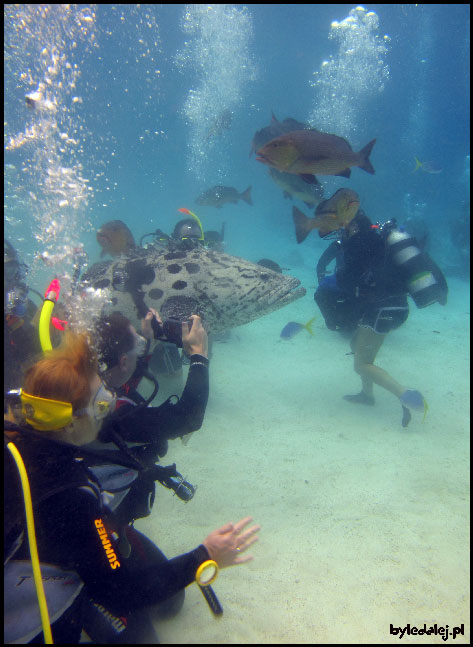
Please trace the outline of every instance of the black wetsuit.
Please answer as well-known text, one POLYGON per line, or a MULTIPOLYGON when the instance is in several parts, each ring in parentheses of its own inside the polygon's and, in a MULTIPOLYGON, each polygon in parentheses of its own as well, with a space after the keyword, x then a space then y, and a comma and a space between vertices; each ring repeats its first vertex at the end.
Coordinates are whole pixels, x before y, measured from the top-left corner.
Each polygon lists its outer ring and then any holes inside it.
MULTIPOLYGON (((83 603, 101 605, 117 617, 127 616, 126 629, 115 637, 97 638, 87 624, 87 611, 84 622, 87 631, 96 642, 135 642, 136 635, 130 638, 130 615, 148 606, 159 604, 174 597, 179 608, 183 601, 183 589, 194 581, 197 567, 210 557, 202 544, 190 552, 168 560, 154 544, 131 526, 124 524, 120 514, 121 503, 114 512, 112 506, 104 507, 100 494, 101 487, 90 465, 111 464, 111 460, 96 460, 87 453, 87 449, 60 443, 23 433, 15 434, 14 440, 23 458, 30 479, 40 560, 75 570, 85 583, 83 603)), ((122 419, 120 432, 139 441, 153 440, 160 456, 167 447, 167 440, 199 428, 202 422, 208 395, 208 360, 198 355, 192 355, 186 387, 178 404, 145 409, 138 407, 122 419), (146 424, 142 427, 139 420, 148 414, 146 424)), ((29 559, 28 543, 24 541, 14 559, 29 559)), ((138 638, 147 621, 145 617, 139 616, 138 638)), ((148 501, 150 494, 144 478, 143 495, 148 501)), ((72 628, 67 642, 75 642, 72 628)), ((152 641, 152 633, 143 640, 152 641)))
POLYGON ((326 276, 327 267, 331 262, 341 255, 342 251, 342 245, 341 240, 334 240, 326 249, 322 254, 317 264, 316 269, 317 276, 319 285, 326 276))
POLYGON ((324 315, 328 328, 354 330, 357 325, 365 325, 380 333, 385 333, 399 326, 406 320, 408 315, 407 290, 405 279, 387 251, 385 238, 372 228, 354 234, 350 237, 334 242, 324 253, 317 266, 317 274, 323 279, 326 265, 336 257, 336 285, 325 286, 323 282, 315 294, 315 298, 324 315))
POLYGON ((407 296, 407 288, 404 277, 387 252, 385 239, 375 230, 371 229, 367 231, 360 231, 342 242, 343 253, 340 264, 337 268, 337 284, 345 293, 358 299, 364 303, 377 302, 391 296, 407 296))
POLYGON ((155 455, 156 459, 165 455, 168 447, 168 440, 177 438, 199 429, 202 425, 207 404, 209 391, 208 359, 200 355, 195 354, 191 356, 188 377, 182 395, 176 404, 172 404, 170 400, 157 407, 138 408, 134 411, 134 404, 139 404, 143 399, 136 390, 138 380, 130 381, 131 387, 126 389, 121 388, 121 395, 125 395, 126 399, 119 400, 117 410, 102 426, 101 437, 106 438, 108 428, 116 429, 125 442, 142 443, 147 443, 145 452, 147 456, 155 455))

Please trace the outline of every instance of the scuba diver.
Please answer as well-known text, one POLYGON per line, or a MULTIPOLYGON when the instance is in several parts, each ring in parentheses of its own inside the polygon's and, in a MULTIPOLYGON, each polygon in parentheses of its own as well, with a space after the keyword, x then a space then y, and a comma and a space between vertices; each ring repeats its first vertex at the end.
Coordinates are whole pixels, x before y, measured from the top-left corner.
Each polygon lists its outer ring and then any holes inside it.
POLYGON ((202 226, 197 216, 188 210, 184 211, 190 214, 193 218, 184 219, 178 222, 175 227, 172 234, 172 240, 178 243, 179 246, 187 246, 203 245, 206 249, 224 252, 224 239, 225 223, 222 223, 220 232, 212 230, 203 231, 202 226))
MULTIPOLYGON (((202 326, 200 317, 192 314, 190 322, 178 323, 181 330, 181 341, 176 340, 190 359, 189 371, 185 388, 177 403, 171 402, 178 396, 172 396, 158 407, 149 406, 158 391, 159 385, 148 368, 150 345, 155 336, 154 329, 163 325, 158 313, 151 308, 142 322, 142 336, 138 334, 128 319, 119 313, 101 316, 95 328, 96 338, 95 346, 101 369, 101 375, 105 383, 118 393, 117 410, 106 420, 99 437, 100 442, 112 442, 118 432, 121 441, 146 444, 141 449, 141 458, 153 463, 167 453, 167 440, 185 436, 199 429, 202 425, 208 399, 209 381, 207 352, 208 348, 207 334, 202 326), (138 392, 137 388, 143 376, 154 383, 154 392, 146 399, 138 392)), ((188 498, 192 498, 193 490, 188 498)))
POLYGON ((426 411, 426 402, 419 391, 407 388, 396 381, 384 370, 373 364, 388 332, 401 326, 408 319, 409 309, 407 299, 408 294, 412 297, 417 307, 422 308, 434 303, 446 304, 448 289, 444 275, 427 253, 420 251, 415 239, 405 232, 398 230, 394 221, 374 225, 360 209, 348 226, 336 234, 337 238, 323 254, 316 268, 320 285, 313 296, 324 317, 328 328, 352 334, 351 347, 354 357, 354 368, 361 378, 362 390, 359 394, 343 396, 348 402, 369 405, 374 405, 373 385, 377 384, 394 394, 400 401, 403 413, 402 424, 406 428, 411 418, 411 410, 426 411), (334 274, 326 276, 327 265, 333 260, 337 261, 334 274))
POLYGON ((167 235, 160 229, 142 236, 140 240, 140 247, 146 237, 153 236, 154 239, 152 244, 161 247, 176 247, 191 248, 197 245, 203 245, 206 249, 224 252, 224 241, 225 223, 222 223, 220 232, 212 230, 204 231, 201 223, 197 215, 184 207, 178 210, 192 217, 180 220, 175 226, 171 236, 167 235))
POLYGON ((175 226, 172 235, 173 240, 179 243, 183 243, 188 240, 194 241, 203 240, 203 233, 198 223, 192 218, 188 218, 179 221, 175 226))
MULTIPOLYGON (((43 295, 27 285, 26 280, 28 269, 27 265, 20 262, 17 253, 9 241, 4 240, 4 391, 16 388, 22 381, 25 367, 32 364, 41 354, 41 345, 38 333, 38 320, 41 310, 30 298, 31 293, 36 294, 42 301, 43 295)), ((72 250, 73 273, 70 288, 72 294, 77 288, 81 269, 87 264, 88 258, 83 248, 80 246, 72 250)), ((54 316, 48 323, 50 330, 48 334, 52 335, 55 345, 59 342, 63 325, 68 323, 54 316)), ((65 310, 61 309, 60 316, 66 316, 65 310)))
POLYGON ((153 237, 153 241, 150 245, 162 248, 177 248, 191 249, 197 245, 204 244, 204 234, 201 223, 198 217, 187 209, 183 208, 178 210, 192 217, 184 219, 177 222, 171 235, 169 236, 160 229, 154 231, 143 235, 140 240, 140 246, 142 246, 144 239, 151 236, 153 237))
MULTIPOLYGON (((166 617, 182 608, 185 587, 196 580, 215 614, 223 612, 210 585, 220 568, 246 563, 253 557, 242 554, 257 540, 258 526, 248 527, 251 518, 228 524, 213 532, 190 552, 168 560, 156 545, 132 526, 134 519, 149 514, 154 498, 155 471, 125 450, 110 452, 95 450, 89 447, 98 437, 104 423, 115 409, 116 397, 99 375, 97 359, 86 335, 66 330, 62 344, 28 369, 21 392, 11 395, 8 419, 4 422, 6 441, 12 456, 19 453, 24 462, 31 489, 30 503, 34 510, 36 532, 32 532, 28 521, 29 546, 37 542, 43 573, 44 585, 31 578, 32 566, 39 558, 29 551, 25 538, 21 491, 15 464, 6 451, 5 526, 5 642, 29 643, 36 642, 79 643, 82 628, 97 643, 147 644, 158 642, 148 611, 149 606, 166 617), (40 587, 46 588, 51 628, 46 617, 38 612, 35 596, 35 585, 41 601, 40 587)), ((183 343, 205 342, 195 319, 191 331, 183 331, 183 343)), ((28 520, 28 496, 26 486, 24 490, 28 520)), ((207 370, 202 362, 199 370, 207 370)))
POLYGON ((37 312, 37 307, 29 298, 29 289, 26 283, 27 266, 19 260, 17 252, 6 238, 4 244, 4 386, 6 390, 14 388, 21 382, 22 370, 25 364, 32 361, 35 356, 41 352, 38 336, 37 329, 32 322, 37 312))

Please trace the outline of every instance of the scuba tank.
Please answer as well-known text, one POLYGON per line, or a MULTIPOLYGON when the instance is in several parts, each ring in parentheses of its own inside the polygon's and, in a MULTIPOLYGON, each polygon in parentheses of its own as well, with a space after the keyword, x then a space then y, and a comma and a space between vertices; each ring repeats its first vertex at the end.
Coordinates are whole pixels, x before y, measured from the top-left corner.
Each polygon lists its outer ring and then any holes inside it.
POLYGON ((395 265, 399 267, 404 275, 408 291, 418 308, 424 308, 437 301, 444 305, 446 301, 447 285, 441 271, 427 253, 421 252, 415 239, 407 233, 396 228, 396 221, 392 220, 379 227, 380 232, 384 235, 388 249, 395 265))

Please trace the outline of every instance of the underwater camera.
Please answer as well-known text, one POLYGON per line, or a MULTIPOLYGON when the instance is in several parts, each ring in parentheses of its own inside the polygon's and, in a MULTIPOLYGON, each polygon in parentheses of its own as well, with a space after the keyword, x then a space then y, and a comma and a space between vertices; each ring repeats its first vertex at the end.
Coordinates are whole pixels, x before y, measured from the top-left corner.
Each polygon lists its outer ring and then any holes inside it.
MULTIPOLYGON (((182 348, 182 322, 177 319, 171 319, 165 320, 161 325, 154 317, 151 322, 151 323, 155 339, 175 344, 177 347, 182 348)), ((194 320, 189 320, 183 323, 188 323, 190 331, 194 320)))

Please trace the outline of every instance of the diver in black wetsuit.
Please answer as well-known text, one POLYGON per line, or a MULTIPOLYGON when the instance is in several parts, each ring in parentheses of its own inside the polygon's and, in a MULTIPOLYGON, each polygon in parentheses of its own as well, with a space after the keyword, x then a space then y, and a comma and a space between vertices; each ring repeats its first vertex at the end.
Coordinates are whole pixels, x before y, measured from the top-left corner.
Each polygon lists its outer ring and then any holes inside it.
POLYGON ((409 292, 418 307, 424 307, 434 302, 446 305, 448 287, 442 272, 425 252, 421 253, 415 240, 407 234, 396 229, 395 223, 386 223, 382 226, 372 224, 360 210, 337 241, 330 246, 317 266, 317 273, 321 282, 314 296, 325 318, 328 328, 355 331, 351 340, 351 347, 354 354, 354 367, 362 382, 362 390, 359 394, 343 396, 347 401, 367 405, 374 405, 373 385, 377 384, 399 397, 403 411, 403 427, 409 423, 411 409, 423 410, 426 402, 418 391, 409 389, 397 382, 384 370, 374 365, 374 361, 387 333, 399 327, 406 321, 409 312, 407 298, 409 292), (325 277, 326 265, 336 258, 335 276, 325 277))
MULTIPOLYGON (((251 519, 246 518, 235 524, 228 524, 210 534, 197 548, 169 561, 154 544, 121 518, 120 510, 134 482, 141 482, 142 508, 149 504, 152 493, 153 474, 132 457, 95 453, 87 447, 96 439, 104 419, 114 408, 116 398, 106 387, 97 372, 97 365, 85 336, 66 333, 64 347, 55 350, 28 370, 21 396, 23 422, 21 426, 6 422, 7 436, 20 450, 30 479, 40 560, 79 575, 75 589, 56 613, 52 613, 54 642, 77 643, 82 626, 96 643, 155 643, 157 639, 145 608, 168 602, 168 611, 177 612, 182 605, 184 587, 193 582, 200 566, 211 558, 221 567, 245 563, 252 557, 241 554, 257 540, 258 525, 245 529, 251 519)), ((29 560, 29 550, 24 541, 12 549, 8 565, 16 564, 21 571, 4 596, 12 601, 5 621, 16 642, 42 642, 41 631, 30 617, 36 605, 26 608, 14 603, 15 586, 24 583, 22 560, 29 560), (24 611, 22 622, 10 614, 24 611)), ((58 587, 68 583, 67 576, 56 577, 51 584, 58 587)), ((9 488, 13 489, 13 472, 7 471, 9 488)), ((198 322, 194 321, 196 337, 199 330, 198 322)), ((190 339, 188 333, 183 336, 184 343, 190 339)), ((5 502, 13 497, 7 491, 5 502)), ((202 362, 199 369, 208 370, 202 362)))
POLYGON ((207 335, 198 316, 194 315, 192 328, 188 334, 183 334, 183 351, 191 358, 187 382, 181 397, 176 404, 171 404, 171 398, 158 407, 148 407, 133 411, 134 405, 143 404, 144 399, 137 390, 138 384, 143 376, 152 378, 147 369, 150 347, 155 342, 151 323, 153 319, 162 323, 158 313, 151 308, 142 322, 142 336, 138 334, 128 319, 119 313, 103 316, 96 326, 96 349, 102 368, 102 376, 105 382, 118 392, 117 408, 115 414, 109 417, 101 431, 100 440, 107 442, 110 431, 117 431, 126 442, 148 443, 147 454, 156 452, 156 459, 165 455, 167 450, 167 440, 184 436, 201 428, 208 399, 209 382, 208 380, 207 335))
POLYGON ((26 283, 27 266, 19 260, 17 252, 5 238, 4 243, 4 386, 5 390, 16 388, 21 382, 25 365, 34 361, 34 357, 41 352, 37 328, 31 323, 38 309, 29 297, 29 289, 26 283))
MULTIPOLYGON (((27 285, 28 266, 21 262, 16 251, 9 241, 5 239, 4 244, 4 392, 17 388, 22 382, 25 369, 41 356, 42 352, 38 332, 37 321, 39 317, 38 307, 30 298, 31 292, 43 299, 42 295, 27 285)), ((86 256, 83 249, 80 247, 73 250, 73 259, 75 272, 72 278, 72 288, 76 284, 81 266, 86 262, 86 256)), ((58 344, 60 340, 60 332, 55 325, 51 325, 50 332, 54 345, 58 344)))

